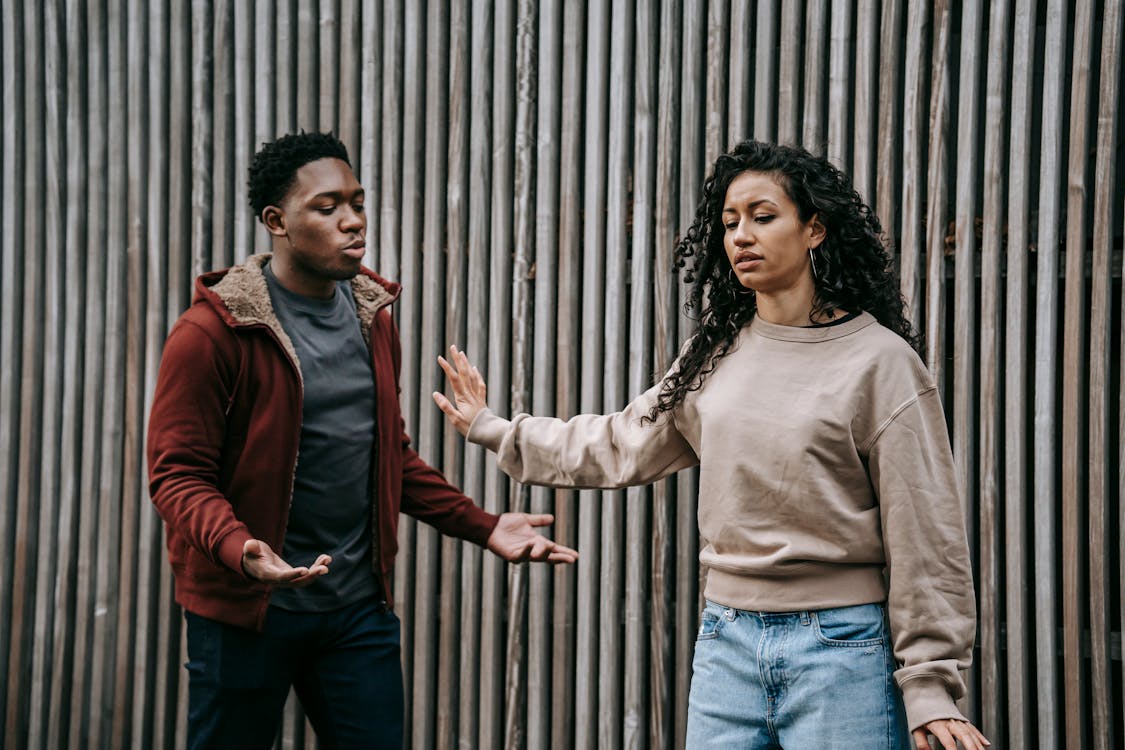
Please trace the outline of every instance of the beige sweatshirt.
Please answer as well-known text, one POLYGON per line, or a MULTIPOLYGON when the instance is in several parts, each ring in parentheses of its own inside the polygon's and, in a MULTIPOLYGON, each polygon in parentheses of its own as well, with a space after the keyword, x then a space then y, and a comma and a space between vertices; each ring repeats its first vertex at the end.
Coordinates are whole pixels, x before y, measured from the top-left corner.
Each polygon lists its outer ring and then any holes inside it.
POLYGON ((558 487, 613 488, 648 483, 698 463, 700 467, 699 526, 704 542, 699 561, 707 568, 706 598, 731 608, 777 612, 887 601, 897 670, 911 729, 938 718, 963 718, 953 702, 965 692, 958 670, 969 666, 975 629, 975 603, 963 514, 942 406, 928 370, 903 340, 866 313, 837 326, 804 328, 776 325, 757 318, 741 332, 734 349, 719 362, 702 387, 654 425, 639 421, 656 401, 659 383, 614 415, 579 415, 567 421, 521 414, 509 421, 483 410, 472 423, 468 439, 498 453, 499 466, 517 481, 558 487))

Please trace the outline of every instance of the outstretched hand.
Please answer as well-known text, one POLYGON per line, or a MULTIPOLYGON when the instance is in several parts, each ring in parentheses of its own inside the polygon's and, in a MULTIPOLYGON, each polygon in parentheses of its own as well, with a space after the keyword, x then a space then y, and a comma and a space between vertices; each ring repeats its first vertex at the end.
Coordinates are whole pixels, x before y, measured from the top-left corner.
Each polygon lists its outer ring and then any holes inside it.
POLYGON ((463 436, 467 436, 470 427, 477 414, 486 407, 486 384, 479 370, 470 363, 466 355, 454 346, 450 346, 450 362, 439 355, 438 362, 448 378, 454 397, 454 403, 440 392, 432 393, 434 400, 452 425, 463 436))
POLYGON ((930 750, 930 744, 926 734, 932 734, 939 742, 942 750, 957 750, 958 740, 965 750, 983 750, 992 744, 984 736, 972 723, 956 719, 942 719, 929 722, 922 728, 914 730, 912 734, 916 747, 920 750, 930 750))
POLYGON ((265 542, 257 539, 250 539, 244 544, 242 562, 243 571, 249 578, 265 582, 281 588, 297 588, 306 586, 314 582, 319 577, 328 573, 331 557, 325 554, 319 555, 312 565, 307 567, 292 567, 283 559, 265 542))
POLYGON ((487 541, 487 548, 500 557, 510 562, 543 561, 558 564, 563 563, 568 564, 576 562, 578 558, 578 551, 557 543, 539 534, 534 528, 550 525, 553 521, 553 516, 546 514, 532 514, 508 512, 501 515, 498 523, 487 541))

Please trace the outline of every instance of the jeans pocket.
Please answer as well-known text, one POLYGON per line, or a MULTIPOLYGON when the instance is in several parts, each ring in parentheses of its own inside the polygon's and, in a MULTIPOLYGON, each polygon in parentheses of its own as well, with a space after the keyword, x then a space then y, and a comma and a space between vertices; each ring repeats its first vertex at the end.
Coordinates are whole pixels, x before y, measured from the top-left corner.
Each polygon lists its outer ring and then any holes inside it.
POLYGON ((826 646, 850 648, 860 648, 880 645, 884 643, 886 633, 883 608, 876 604, 834 608, 811 612, 815 633, 818 641, 826 646))
POLYGON ((721 631, 727 619, 722 615, 723 609, 715 605, 708 602, 701 615, 700 627, 697 636, 697 641, 702 641, 717 638, 721 631))

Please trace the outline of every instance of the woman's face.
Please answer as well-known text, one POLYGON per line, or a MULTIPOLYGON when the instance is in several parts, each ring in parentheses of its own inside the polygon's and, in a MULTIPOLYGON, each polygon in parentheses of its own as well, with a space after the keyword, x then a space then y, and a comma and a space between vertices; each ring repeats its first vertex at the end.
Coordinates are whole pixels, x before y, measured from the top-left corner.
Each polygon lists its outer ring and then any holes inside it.
POLYGON ((723 244, 735 276, 744 287, 755 290, 759 295, 775 295, 793 292, 812 295, 814 288, 810 270, 808 250, 819 245, 826 232, 815 215, 807 222, 801 222, 797 207, 772 174, 748 171, 735 176, 728 188, 722 210, 723 244))

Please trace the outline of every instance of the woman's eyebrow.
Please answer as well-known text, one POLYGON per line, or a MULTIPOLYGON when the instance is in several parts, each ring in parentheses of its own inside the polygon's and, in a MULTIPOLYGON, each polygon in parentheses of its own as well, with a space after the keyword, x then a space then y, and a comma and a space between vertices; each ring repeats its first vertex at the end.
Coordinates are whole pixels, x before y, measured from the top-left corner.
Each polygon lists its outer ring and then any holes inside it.
MULTIPOLYGON (((767 203, 774 204, 769 198, 762 198, 750 203, 745 207, 749 210, 752 210, 762 204, 767 203)), ((737 211, 734 207, 728 206, 724 208, 723 213, 737 213, 737 211)))

